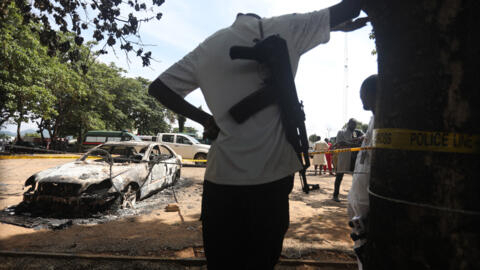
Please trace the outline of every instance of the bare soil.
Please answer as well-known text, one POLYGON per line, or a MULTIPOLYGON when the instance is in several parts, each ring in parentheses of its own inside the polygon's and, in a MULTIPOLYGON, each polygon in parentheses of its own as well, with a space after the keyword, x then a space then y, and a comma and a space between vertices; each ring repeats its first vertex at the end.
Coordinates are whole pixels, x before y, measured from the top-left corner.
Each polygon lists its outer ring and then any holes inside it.
MULTIPOLYGON (((61 230, 53 230, 40 227, 26 228, 0 222, 0 250, 17 251, 56 252, 82 254, 92 254, 169 257, 178 258, 198 258, 203 256, 200 215, 200 208, 204 168, 184 166, 182 170, 182 178, 174 188, 180 212, 165 212, 165 205, 175 202, 172 189, 165 190, 141 202, 137 202, 138 208, 126 213, 113 212, 87 220, 73 220, 73 225, 61 230)), ((354 260, 351 254, 352 242, 349 237, 350 230, 347 224, 346 197, 352 181, 351 175, 345 175, 341 187, 340 204, 331 200, 333 190, 334 176, 322 175, 313 176, 310 172, 307 176, 309 183, 320 185, 320 190, 314 191, 307 195, 302 192, 300 182, 297 175, 294 189, 290 196, 290 227, 287 233, 282 254, 284 258, 344 261, 354 260)), ((68 159, 1 159, 0 164, 0 210, 22 202, 23 183, 30 176, 38 171, 72 161, 68 159)))

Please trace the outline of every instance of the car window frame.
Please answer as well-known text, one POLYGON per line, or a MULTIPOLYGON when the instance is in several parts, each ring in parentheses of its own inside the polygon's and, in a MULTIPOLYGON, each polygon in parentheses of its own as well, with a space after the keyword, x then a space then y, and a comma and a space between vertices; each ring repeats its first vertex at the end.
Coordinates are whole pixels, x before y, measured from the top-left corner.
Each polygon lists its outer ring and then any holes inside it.
POLYGON ((177 157, 176 156, 176 154, 170 149, 164 145, 160 144, 154 144, 150 149, 148 157, 148 160, 151 160, 151 158, 156 147, 160 148, 158 149, 161 157, 163 154, 162 148, 166 150, 167 151, 169 156, 161 159, 162 161, 165 160, 173 158, 177 157))
POLYGON ((175 143, 185 145, 193 145, 193 143, 187 136, 181 135, 176 135, 175 143), (184 142, 185 141, 189 142, 190 143, 179 142, 179 138, 182 138, 184 142))
POLYGON ((161 141, 165 143, 175 143, 176 139, 176 136, 173 134, 163 134, 161 138, 161 141), (167 136, 171 136, 172 137, 172 141, 166 141, 163 139, 167 136))

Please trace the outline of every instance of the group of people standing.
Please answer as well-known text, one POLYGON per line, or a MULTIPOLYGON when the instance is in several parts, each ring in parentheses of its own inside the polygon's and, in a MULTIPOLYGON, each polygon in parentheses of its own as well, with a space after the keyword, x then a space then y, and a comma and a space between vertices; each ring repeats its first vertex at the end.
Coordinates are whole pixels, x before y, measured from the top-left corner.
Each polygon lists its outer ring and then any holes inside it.
POLYGON ((317 136, 316 141, 314 144, 313 149, 314 152, 312 164, 314 165, 314 175, 317 175, 317 170, 319 167, 319 174, 321 175, 323 170, 323 174, 327 174, 327 168, 330 175, 334 175, 332 169, 332 154, 330 153, 317 153, 319 152, 323 152, 328 151, 332 149, 332 143, 328 140, 330 139, 326 138, 322 141, 320 136, 317 136))
POLYGON ((353 118, 348 121, 345 129, 339 131, 335 139, 336 141, 334 145, 326 137, 323 142, 320 136, 317 136, 317 140, 314 144, 313 151, 314 151, 312 164, 314 165, 314 175, 317 175, 317 170, 319 167, 319 174, 322 175, 322 170, 326 175, 327 167, 330 175, 334 175, 336 176, 335 180, 333 198, 332 199, 337 202, 340 202, 339 197, 339 189, 345 173, 353 173, 357 153, 347 151, 333 154, 324 152, 337 149, 343 149, 355 147, 359 147, 364 139, 363 133, 356 129, 357 121, 353 118), (335 160, 335 174, 333 173, 332 166, 332 156, 335 160))

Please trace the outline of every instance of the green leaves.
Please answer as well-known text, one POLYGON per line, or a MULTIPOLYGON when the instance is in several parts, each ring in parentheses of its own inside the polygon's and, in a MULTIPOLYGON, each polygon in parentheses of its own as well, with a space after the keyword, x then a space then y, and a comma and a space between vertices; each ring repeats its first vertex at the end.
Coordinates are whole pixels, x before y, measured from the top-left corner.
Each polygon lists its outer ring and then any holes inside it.
MULTIPOLYGON (((59 43, 58 33, 53 29, 60 29, 61 32, 73 34, 77 45, 81 45, 84 39, 104 42, 104 44, 113 47, 119 42, 121 45, 120 49, 126 52, 142 50, 142 44, 138 34, 139 27, 142 22, 147 22, 153 19, 161 20, 162 12, 156 12, 156 9, 165 2, 162 0, 152 0, 149 5, 145 0, 131 0, 127 1, 115 0, 96 0, 88 1, 82 0, 78 1, 64 0, 34 0, 30 1, 20 0, 15 0, 14 3, 18 8, 20 17, 23 18, 24 24, 28 24, 32 21, 42 26, 34 31, 39 33, 41 44, 48 47, 48 52, 51 56, 56 55, 57 51, 64 53, 69 52, 72 48, 63 43, 59 43), (86 37, 85 33, 90 27, 92 36, 86 37), (126 14, 125 11, 128 12, 133 8, 133 13, 126 14), (136 40, 128 40, 133 37, 136 40), (132 8, 126 8, 127 5, 132 8)), ((151 55, 136 55, 141 58, 144 65, 150 65, 151 55)), ((0 22, 7 15, 0 12, 0 22)), ((5 5, 9 5, 2 2, 0 4, 0 11, 5 5)), ((72 61, 78 61, 73 58, 72 61)))
POLYGON ((15 121, 25 118, 29 113, 41 110, 48 107, 51 96, 49 92, 45 87, 47 68, 51 61, 51 58, 47 56, 46 49, 40 45, 39 41, 31 31, 31 25, 27 25, 21 24, 21 16, 11 3, 0 27, 0 40, 2 40, 2 47, 0 53, 0 88, 4 97, 0 104, 1 115, 0 124, 4 123, 11 118, 15 121))
POLYGON ((309 142, 312 142, 313 143, 317 141, 317 139, 318 135, 314 134, 310 135, 308 138, 309 142))
MULTIPOLYGON (((108 65, 96 62, 87 47, 83 45, 83 38, 70 33, 56 32, 52 30, 44 30, 45 36, 37 36, 33 30, 42 29, 42 25, 35 23, 23 24, 21 12, 11 3, 0 24, 0 87, 0 126, 9 120, 19 123, 31 119, 38 123, 40 129, 47 129, 52 136, 76 135, 80 137, 88 130, 97 129, 107 129, 118 130, 138 128, 141 134, 154 134, 171 130, 167 119, 172 120, 172 113, 150 96, 147 89, 150 82, 143 78, 127 78, 123 76, 124 70, 112 64, 108 65), (49 46, 41 46, 42 38, 51 41, 50 37, 54 37, 54 43, 59 45, 59 49, 52 52, 49 46)), ((47 1, 38 1, 38 7, 48 12, 47 1)), ((149 60, 151 55, 140 50, 136 53, 149 60)))

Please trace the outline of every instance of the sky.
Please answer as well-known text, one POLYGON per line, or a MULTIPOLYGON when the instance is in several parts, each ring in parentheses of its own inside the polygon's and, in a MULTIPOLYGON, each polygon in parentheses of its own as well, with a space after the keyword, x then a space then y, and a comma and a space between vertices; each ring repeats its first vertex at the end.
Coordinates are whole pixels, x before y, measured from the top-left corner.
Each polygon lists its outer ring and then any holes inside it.
MULTIPOLYGON (((299 99, 303 101, 306 118, 307 133, 326 137, 335 136, 349 118, 355 118, 364 123, 368 123, 372 113, 363 110, 358 91, 363 80, 370 75, 377 73, 377 58, 370 53, 375 47, 374 40, 368 39, 372 28, 368 23, 366 27, 350 33, 332 32, 329 42, 316 47, 302 56, 295 80, 299 99), (345 107, 345 89, 347 89, 346 110, 345 107), (345 73, 345 63, 349 65, 345 73)), ((99 60, 106 63, 112 62, 126 70, 125 76, 132 77, 140 76, 153 81, 161 73, 193 49, 206 38, 218 30, 232 24, 238 12, 246 13, 252 12, 264 17, 277 16, 293 12, 301 13, 326 8, 339 2, 331 0, 245 0, 241 1, 233 0, 167 0, 158 10, 163 13, 162 19, 149 22, 141 25, 140 35, 144 44, 149 44, 145 51, 150 50, 154 59, 149 67, 142 67, 141 59, 131 56, 129 64, 122 53, 104 55, 99 60)), ((199 89, 186 96, 187 101, 208 111, 208 108, 199 89)), ((202 131, 202 126, 188 119, 186 125, 202 131)), ((22 129, 35 128, 30 124, 23 124, 22 129)), ((8 126, 8 130, 15 130, 15 126, 8 126)))

